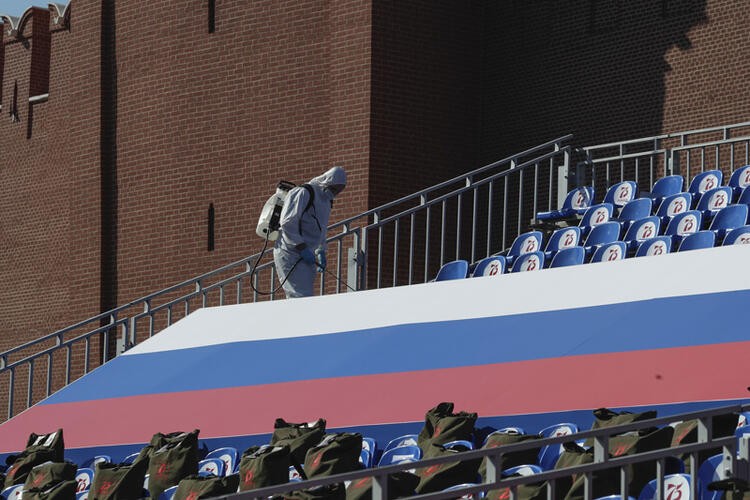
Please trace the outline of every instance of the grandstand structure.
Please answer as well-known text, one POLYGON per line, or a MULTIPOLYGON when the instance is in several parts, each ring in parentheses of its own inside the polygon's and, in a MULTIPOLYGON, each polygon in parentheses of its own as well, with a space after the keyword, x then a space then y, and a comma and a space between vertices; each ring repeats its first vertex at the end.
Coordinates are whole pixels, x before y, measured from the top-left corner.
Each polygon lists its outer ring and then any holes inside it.
MULTIPOLYGON (((646 128, 626 113, 619 128, 568 127, 571 118, 560 111, 531 137, 558 137, 534 146, 512 134, 486 140, 496 129, 473 125, 441 147, 454 130, 472 122, 471 111, 495 112, 492 71, 468 88, 490 104, 463 97, 470 111, 439 108, 421 134, 434 136, 412 155, 409 134, 397 135, 400 102, 385 84, 403 66, 382 67, 397 41, 416 49, 429 29, 454 18, 458 26, 447 38, 467 43, 444 54, 448 69, 425 63, 421 77, 454 75, 478 62, 471 49, 491 46, 497 31, 470 36, 471 28, 509 13, 521 19, 542 14, 528 6, 509 11, 487 3, 461 8, 436 7, 413 37, 390 39, 389 15, 402 22, 419 18, 410 8, 340 1, 324 9, 313 2, 283 2, 267 11, 205 2, 207 29, 181 25, 177 34, 166 28, 181 16, 166 1, 147 6, 164 39, 180 48, 197 42, 210 54, 184 53, 184 66, 207 62, 218 45, 234 56, 271 36, 262 30, 300 23, 282 36, 291 49, 282 55, 263 45, 256 54, 278 65, 282 83, 245 101, 248 116, 218 104, 236 88, 210 79, 211 73, 234 77, 241 88, 260 77, 251 70, 226 73, 221 61, 190 76, 196 89, 205 80, 213 127, 239 134, 231 144, 196 124, 159 142, 150 112, 156 102, 169 125, 183 124, 185 111, 162 96, 173 92, 194 113, 191 88, 177 86, 185 67, 165 69, 166 88, 123 63, 149 43, 132 23, 132 7, 80 0, 31 9, 20 19, 4 18, 1 63, 3 109, 13 118, 0 129, 2 151, 27 154, 17 163, 30 171, 15 180, 3 163, 3 201, 26 192, 54 153, 56 114, 80 107, 73 115, 75 139, 62 150, 59 168, 38 186, 50 202, 2 237, 15 242, 43 218, 52 221, 26 251, 6 244, 9 280, 6 323, 23 322, 35 314, 68 321, 46 331, 9 335, 17 341, 0 352, 1 455, 22 451, 29 434, 65 429, 66 458, 82 465, 103 454, 116 463, 139 451, 155 432, 199 429, 204 450, 268 444, 275 417, 299 422, 327 418, 329 432, 357 432, 372 439, 379 456, 392 438, 421 432, 425 411, 444 400, 479 415, 470 451, 461 451, 461 462, 490 457, 486 475, 459 494, 546 483, 545 496, 562 498, 565 478, 581 473, 585 499, 595 497, 603 471, 617 470, 613 493, 634 495, 630 465, 653 462, 654 496, 663 499, 678 468, 692 498, 704 498, 698 470, 709 452, 720 455, 713 479, 750 479, 747 431, 715 433, 716 418, 731 415, 739 428, 747 417, 747 383, 740 375, 750 344, 741 313, 750 291, 746 259, 750 186, 750 128, 744 96, 726 97, 737 109, 677 119, 666 103, 690 102, 691 92, 663 91, 664 120, 646 128), (303 181, 328 161, 343 162, 353 175, 346 202, 328 233, 329 272, 320 278, 317 297, 291 301, 261 293, 276 284, 275 271, 265 249, 236 261, 263 197, 283 174, 303 181), (592 462, 572 469, 543 468, 541 454, 534 476, 511 477, 502 463, 512 454, 572 440, 591 444, 592 462), (680 420, 697 421, 696 439, 620 458, 608 443, 624 433, 678 427, 680 420), (14 272, 29 280, 28 262, 50 253, 49 239, 67 227, 65 270, 24 290, 14 272), (658 418, 591 432, 593 408, 658 411, 658 418), (233 162, 249 151, 253 161, 286 151, 296 167, 197 170, 200 163, 233 162), (543 439, 496 448, 480 448, 491 429, 523 428, 543 439), (241 204, 246 190, 259 202, 233 212, 247 228, 214 233, 223 206, 241 204), (575 438, 543 433, 564 421, 584 432, 575 438), (73 94, 70 87, 87 81, 82 68, 95 68, 97 77, 73 94), (303 139, 301 130, 323 126, 329 135, 303 139), (58 297, 44 297, 40 290, 66 281, 58 297), (255 140, 267 149, 259 152, 236 144, 255 140), (236 27, 245 21, 257 30, 252 36, 236 27), (165 263, 184 258, 186 265, 164 270, 165 263), (31 295, 40 299, 34 307, 18 307, 31 295), (425 160, 436 160, 436 168, 412 168, 425 160), (74 315, 95 302, 98 313, 74 315), (203 222, 181 221, 183 209, 203 222), (348 30, 337 24, 346 17, 358 28, 348 30), (268 130, 247 132, 262 118, 268 130), (172 182, 178 194, 159 194, 172 182), (272 137, 287 127, 291 132, 279 141, 272 137), (296 85, 293 75, 318 85, 296 85), (87 124, 86 112, 94 112, 97 124, 87 124), (671 122, 692 125, 666 131, 671 122), (216 253, 217 242, 232 241, 216 253)), ((661 42, 666 51, 695 28, 697 48, 719 38, 713 30, 736 11, 730 2, 663 2, 657 13, 671 38, 661 42)), ((388 473, 416 468, 414 463, 384 463, 336 476, 244 494, 247 498, 372 477, 374 498, 386 496, 388 473)), ((590 37, 612 29, 616 13, 591 8, 590 37)), ((16 221, 26 206, 18 198, 1 206, 16 221)), ((433 84, 441 97, 456 97, 454 81, 433 84)), ((419 471, 458 460, 453 456, 421 461, 419 471)), ((531 42, 528 51, 556 54, 559 49, 531 42)), ((513 133, 528 135, 533 116, 513 133)), ((559 96, 575 101, 576 90, 563 88, 559 96)), ((545 13, 541 27, 561 30, 545 13)), ((626 33, 644 19, 623 21, 626 33)), ((676 68, 693 54, 687 54, 670 60, 676 68)), ((453 498, 447 491, 428 498, 453 498)), ((499 49, 488 58, 503 60, 499 49)))

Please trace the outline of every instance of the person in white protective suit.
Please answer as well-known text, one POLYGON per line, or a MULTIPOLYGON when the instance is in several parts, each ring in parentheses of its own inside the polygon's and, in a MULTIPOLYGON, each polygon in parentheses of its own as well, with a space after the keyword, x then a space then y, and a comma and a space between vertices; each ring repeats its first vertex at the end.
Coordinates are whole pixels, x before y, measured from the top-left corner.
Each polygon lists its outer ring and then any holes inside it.
POLYGON ((308 182, 313 194, 311 203, 311 194, 305 186, 298 186, 292 189, 287 196, 280 215, 280 236, 275 243, 274 260, 277 272, 287 298, 292 298, 312 296, 316 269, 321 273, 325 270, 326 264, 325 244, 327 228, 333 200, 346 186, 346 173, 343 168, 336 166, 308 182))

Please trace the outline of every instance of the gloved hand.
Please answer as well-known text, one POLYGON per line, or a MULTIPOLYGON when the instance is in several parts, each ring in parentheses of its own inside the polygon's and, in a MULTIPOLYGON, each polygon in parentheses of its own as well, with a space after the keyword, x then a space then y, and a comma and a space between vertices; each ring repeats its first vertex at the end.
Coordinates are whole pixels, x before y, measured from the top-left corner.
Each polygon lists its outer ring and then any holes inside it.
POLYGON ((300 251, 300 255, 303 261, 309 264, 315 264, 315 257, 313 253, 310 249, 306 247, 300 251))
POLYGON ((315 253, 317 260, 317 270, 319 273, 323 273, 327 265, 327 261, 325 252, 322 248, 317 248, 315 253))

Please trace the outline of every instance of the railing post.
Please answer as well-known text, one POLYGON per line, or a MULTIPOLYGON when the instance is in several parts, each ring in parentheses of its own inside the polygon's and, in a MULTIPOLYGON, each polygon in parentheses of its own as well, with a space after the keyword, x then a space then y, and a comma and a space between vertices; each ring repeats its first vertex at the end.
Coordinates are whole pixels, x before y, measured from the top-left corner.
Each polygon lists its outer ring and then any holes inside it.
POLYGON ((372 500, 386 500, 389 498, 388 493, 388 474, 378 474, 373 476, 372 481, 372 500))

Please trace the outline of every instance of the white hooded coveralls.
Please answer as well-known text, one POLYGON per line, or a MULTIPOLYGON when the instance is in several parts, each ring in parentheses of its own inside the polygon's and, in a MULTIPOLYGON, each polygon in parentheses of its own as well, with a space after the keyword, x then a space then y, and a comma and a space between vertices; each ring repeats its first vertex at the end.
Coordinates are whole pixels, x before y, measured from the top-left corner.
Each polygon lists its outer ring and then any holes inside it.
POLYGON ((279 279, 288 298, 312 296, 316 265, 308 263, 301 259, 300 251, 305 247, 317 253, 325 252, 326 231, 328 226, 334 193, 330 190, 331 186, 346 184, 346 174, 342 167, 333 167, 323 174, 310 180, 309 184, 315 192, 314 200, 309 209, 305 210, 311 197, 303 186, 297 186, 290 191, 286 199, 280 215, 280 236, 275 243, 274 260, 279 279))

